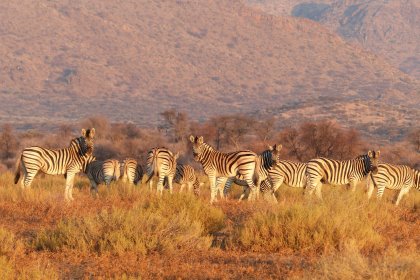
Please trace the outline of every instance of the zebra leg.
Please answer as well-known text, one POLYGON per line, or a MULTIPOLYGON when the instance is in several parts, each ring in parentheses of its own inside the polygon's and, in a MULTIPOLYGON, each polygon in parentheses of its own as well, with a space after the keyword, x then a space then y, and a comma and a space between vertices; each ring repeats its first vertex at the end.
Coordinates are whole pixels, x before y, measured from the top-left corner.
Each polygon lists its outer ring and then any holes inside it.
POLYGON ((368 178, 367 181, 367 191, 368 199, 369 201, 371 197, 374 190, 374 185, 372 181, 371 182, 371 178, 368 178))
MULTIPOLYGON (((165 177, 164 175, 160 175, 158 180, 157 187, 157 193, 161 195, 163 194, 163 182, 165 177)), ((172 182, 171 183, 172 185, 172 182)))
POLYGON ((149 182, 149 191, 152 191, 153 189, 153 178, 151 178, 149 182))
POLYGON ((210 202, 211 204, 216 201, 217 201, 217 192, 216 177, 214 176, 209 176, 210 187, 211 195, 210 202))
POLYGON ((349 186, 350 186, 350 190, 353 192, 357 191, 356 190, 356 182, 354 181, 350 181, 349 186))
MULTIPOLYGON (((226 179, 223 189, 223 196, 221 197, 227 198, 231 188, 232 184, 234 180, 234 177, 230 177, 226 179)), ((219 177, 218 179, 218 183, 220 188, 219 188, 221 195, 222 193, 222 191, 221 190, 223 185, 224 177, 223 179, 219 179, 223 177, 219 177)))
POLYGON ((257 186, 254 185, 252 178, 246 178, 245 180, 250 190, 250 194, 248 196, 248 201, 252 201, 255 200, 255 191, 259 191, 259 185, 257 186))
POLYGON ((69 172, 68 171, 66 180, 65 195, 65 199, 66 201, 70 201, 74 200, 73 196, 72 195, 72 191, 74 180, 75 174, 71 172, 69 172))
POLYGON ((410 188, 410 187, 405 188, 403 187, 400 191, 397 199, 395 205, 398 206, 400 202, 400 201, 405 194, 409 192, 410 188))
POLYGON ((378 186, 377 195, 377 199, 381 199, 383 195, 385 188, 385 186, 378 186))
POLYGON ((322 191, 321 193, 322 187, 322 183, 320 182, 319 181, 315 189, 315 193, 317 197, 321 200, 323 199, 322 196, 322 191))
POLYGON ((28 172, 25 166, 23 165, 22 164, 23 177, 21 181, 21 188, 23 189, 28 188, 30 187, 32 182, 34 178, 38 172, 38 170, 33 170, 32 172, 28 172))
POLYGON ((185 188, 185 183, 182 183, 179 191, 180 193, 183 192, 184 186, 185 188))
POLYGON ((191 193, 193 189, 193 183, 189 183, 187 184, 188 186, 188 192, 191 193))
POLYGON ((173 194, 173 177, 168 176, 168 182, 170 193, 171 194, 173 194))
POLYGON ((239 199, 238 200, 238 201, 242 201, 243 199, 246 195, 248 192, 248 199, 251 194, 250 189, 248 186, 243 186, 243 191, 239 199))
POLYGON ((92 195, 92 196, 97 197, 98 197, 98 187, 95 181, 94 180, 90 180, 91 186, 90 190, 92 195))

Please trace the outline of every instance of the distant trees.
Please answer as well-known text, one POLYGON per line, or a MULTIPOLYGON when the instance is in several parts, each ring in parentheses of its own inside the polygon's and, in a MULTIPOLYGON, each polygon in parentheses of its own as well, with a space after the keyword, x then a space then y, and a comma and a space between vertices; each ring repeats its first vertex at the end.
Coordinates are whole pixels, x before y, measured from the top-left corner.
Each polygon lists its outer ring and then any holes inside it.
POLYGON ((17 137, 16 137, 12 127, 10 124, 5 124, 2 126, 2 130, 0 136, 0 157, 2 160, 6 160, 12 158, 14 158, 15 154, 15 150, 16 150, 18 146, 18 142, 17 137))
MULTIPOLYGON (((191 121, 186 112, 178 112, 172 109, 161 113, 162 121, 158 128, 141 128, 132 123, 111 123, 105 116, 95 116, 82 120, 79 125, 71 124, 61 124, 55 133, 40 133, 36 131, 29 131, 21 133, 17 136, 10 125, 6 124, 0 127, 0 159, 3 166, 12 167, 15 161, 16 152, 22 147, 37 145, 50 148, 61 148, 66 147, 72 138, 79 135, 81 126, 86 128, 95 127, 98 136, 95 140, 95 155, 98 159, 134 157, 144 163, 149 149, 160 146, 165 146, 174 151, 182 153, 181 160, 191 162, 191 145, 186 139, 190 134, 203 136, 205 141, 221 151, 232 151, 240 149, 249 149, 258 153, 265 149, 267 144, 279 143, 283 145, 283 159, 294 159, 304 162, 312 158, 323 156, 338 159, 349 159, 367 151, 358 131, 344 128, 335 122, 326 120, 302 123, 296 126, 277 130, 275 118, 259 119, 251 116, 239 115, 227 115, 214 117, 203 123, 191 121)), ((384 159, 397 163, 404 163, 414 166, 419 162, 420 150, 420 129, 415 128, 399 146, 382 147, 384 159), (412 146, 418 153, 412 153, 412 146)))
POLYGON ((159 129, 165 131, 168 136, 170 137, 173 142, 177 143, 185 140, 190 131, 190 124, 188 116, 185 112, 178 112, 173 109, 162 112, 161 115, 163 118, 163 123, 159 127, 159 129))
POLYGON ((414 145, 415 149, 416 149, 417 153, 420 153, 420 128, 417 128, 412 130, 408 137, 409 142, 413 145, 414 145))
POLYGON ((348 130, 343 128, 336 123, 329 121, 320 121, 318 122, 309 122, 301 124, 298 128, 288 128, 283 130, 280 134, 281 143, 283 143, 291 157, 298 159, 300 161, 306 161, 312 158, 319 157, 328 157, 338 159, 347 159, 356 156, 360 150, 362 142, 359 133, 353 129, 348 130))

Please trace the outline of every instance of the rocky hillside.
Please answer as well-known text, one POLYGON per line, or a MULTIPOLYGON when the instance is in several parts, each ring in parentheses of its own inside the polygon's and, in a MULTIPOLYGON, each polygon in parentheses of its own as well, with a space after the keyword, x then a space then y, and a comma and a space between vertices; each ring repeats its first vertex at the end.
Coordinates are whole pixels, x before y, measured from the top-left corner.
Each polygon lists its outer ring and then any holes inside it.
POLYGON ((370 1, 358 0, 343 1, 339 0, 326 0, 310 1, 296 0, 282 1, 268 0, 256 1, 250 0, 247 2, 253 6, 257 6, 266 12, 278 15, 289 15, 306 18, 319 22, 348 41, 359 44, 364 48, 386 58, 394 65, 403 71, 419 79, 420 77, 420 1, 412 0, 391 0, 387 1, 377 0, 370 1))
MULTIPOLYGON (((0 2, 0 123, 10 122, 23 127, 49 127, 65 121, 76 121, 88 115, 102 114, 116 121, 132 121, 142 126, 155 126, 159 121, 159 113, 172 107, 185 111, 194 119, 202 120, 215 115, 231 113, 277 112, 290 107, 290 119, 295 121, 306 117, 317 118, 312 112, 291 110, 315 104, 330 105, 336 110, 323 111, 322 117, 341 118, 348 103, 357 102, 370 105, 366 109, 374 111, 392 105, 402 112, 408 111, 418 117, 419 82, 400 71, 381 58, 347 42, 317 23, 304 19, 271 15, 237 1, 225 0, 186 1, 129 0, 116 3, 110 0, 92 1, 14 1, 0 2)), ((373 114, 367 122, 387 121, 388 114, 380 118, 373 114)), ((366 112, 357 108, 353 112, 362 119, 366 112)), ((401 112, 405 126, 413 122, 401 112)), ((323 109, 317 105, 314 110, 320 113, 323 109)))

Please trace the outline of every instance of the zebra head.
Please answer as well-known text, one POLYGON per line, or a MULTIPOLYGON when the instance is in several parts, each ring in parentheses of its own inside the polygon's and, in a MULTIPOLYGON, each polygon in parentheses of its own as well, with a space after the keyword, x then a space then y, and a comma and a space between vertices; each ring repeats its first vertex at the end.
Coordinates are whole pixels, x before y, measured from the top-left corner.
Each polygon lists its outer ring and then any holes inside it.
POLYGON ((269 152, 270 150, 271 158, 272 162, 276 163, 280 162, 280 152, 282 149, 282 145, 280 144, 276 144, 273 146, 268 146, 269 152))
POLYGON ((191 143, 192 141, 193 154, 195 162, 196 161, 200 161, 201 154, 203 153, 205 147, 203 139, 203 138, 201 135, 200 137, 191 135, 190 138, 191 143))
POLYGON ((367 157, 368 155, 369 160, 368 165, 369 163, 368 172, 372 172, 374 175, 378 173, 378 168, 380 151, 379 150, 377 151, 368 151, 367 157))
POLYGON ((82 129, 81 134, 83 135, 82 136, 78 138, 79 145, 80 149, 79 152, 81 156, 86 156, 84 155, 89 154, 91 155, 93 153, 94 145, 93 141, 95 133, 95 129, 93 128, 91 129, 86 129, 88 130, 82 129))

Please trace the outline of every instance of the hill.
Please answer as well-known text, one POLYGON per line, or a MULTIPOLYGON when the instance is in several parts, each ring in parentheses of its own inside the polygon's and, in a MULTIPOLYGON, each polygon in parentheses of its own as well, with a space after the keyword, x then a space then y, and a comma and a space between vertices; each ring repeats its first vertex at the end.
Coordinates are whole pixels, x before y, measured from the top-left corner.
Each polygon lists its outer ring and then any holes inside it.
POLYGON ((259 7, 266 12, 278 15, 289 15, 307 18, 319 22, 349 42, 356 43, 366 49, 386 58, 395 66, 416 78, 420 78, 420 28, 420 2, 415 0, 373 1, 354 0, 350 1, 328 0, 320 0, 311 2, 299 0, 283 1, 266 0, 262 1, 256 1, 248 0, 249 4, 259 7))
MULTIPOLYGON (((378 117, 373 113, 360 127, 367 130, 374 121, 401 128, 415 125, 419 118, 419 82, 395 68, 379 57, 344 41, 321 25, 305 19, 269 15, 259 10, 245 5, 240 1, 217 0, 213 1, 140 1, 128 0, 116 4, 111 0, 82 2, 67 1, 39 2, 24 0, 0 3, 0 86, 0 123, 9 122, 25 128, 47 128, 63 122, 76 121, 91 114, 102 114, 114 121, 131 121, 141 126, 156 126, 159 121, 159 113, 170 108, 186 111, 193 119, 203 120, 215 115, 231 113, 275 112, 284 108, 296 108, 313 105, 312 100, 318 100, 317 104, 328 105, 334 109, 324 112, 322 117, 340 118, 349 102, 367 104, 367 111, 382 111, 387 106, 393 106, 402 117, 401 123, 393 123, 388 114, 378 117)), ((319 115, 291 109, 289 118, 295 121, 304 117, 315 118, 319 115)), ((361 118, 367 114, 364 106, 361 111, 356 107, 353 111, 361 118)), ((313 111, 318 112, 324 108, 317 105, 313 111)))

